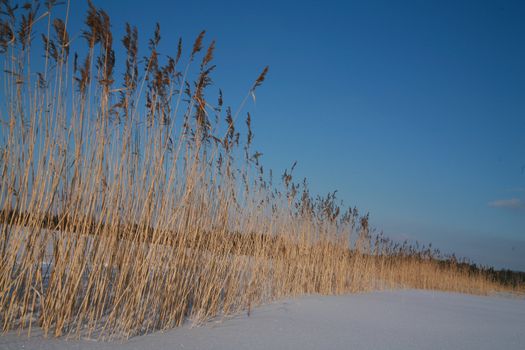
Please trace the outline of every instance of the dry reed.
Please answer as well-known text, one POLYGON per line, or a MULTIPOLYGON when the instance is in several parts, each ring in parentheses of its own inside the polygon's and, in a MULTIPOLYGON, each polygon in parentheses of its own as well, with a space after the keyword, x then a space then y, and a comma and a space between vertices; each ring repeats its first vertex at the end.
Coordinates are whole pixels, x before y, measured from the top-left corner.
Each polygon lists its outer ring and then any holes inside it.
MULTIPOLYGON (((495 283, 489 274, 449 259, 443 263, 431 249, 397 245, 382 236, 374 236, 368 226, 368 215, 361 216, 355 208, 343 209, 333 193, 313 199, 306 182, 294 183, 293 168, 282 175, 282 185, 277 185, 260 163, 261 153, 252 150, 251 115, 239 126, 239 114, 224 106, 221 92, 215 107, 206 98, 211 81, 214 41, 204 50, 205 32, 198 35, 185 65, 181 68, 183 45, 179 39, 175 58, 159 54, 160 29, 157 25, 144 59, 139 58, 137 29, 128 24, 121 44, 125 53, 117 67, 109 15, 89 2, 82 39, 81 55, 75 54, 65 20, 55 17, 55 1, 28 3, 20 7, 1 0, 0 49, 3 57, 0 156, 0 324, 3 330, 42 328, 45 334, 129 337, 146 332, 178 326, 189 318, 197 323, 221 314, 234 313, 275 298, 310 293, 335 294, 380 288, 403 287, 438 289, 480 293, 511 288, 495 283), (42 32, 43 49, 35 48, 38 29, 42 32)), ((265 68, 246 96, 253 95, 269 71, 265 68)))

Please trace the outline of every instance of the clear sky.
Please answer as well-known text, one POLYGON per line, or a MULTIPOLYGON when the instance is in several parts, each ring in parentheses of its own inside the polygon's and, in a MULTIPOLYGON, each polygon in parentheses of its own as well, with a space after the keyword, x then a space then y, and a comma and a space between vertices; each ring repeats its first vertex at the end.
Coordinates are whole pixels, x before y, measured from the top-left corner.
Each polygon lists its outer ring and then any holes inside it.
MULTIPOLYGON (((373 226, 396 239, 415 239, 470 258, 479 263, 525 270, 525 1, 369 1, 180 1, 144 0, 109 1, 95 0, 95 4, 109 12, 115 33, 122 33, 126 21, 138 26, 143 43, 152 34, 155 22, 161 23, 164 54, 175 54, 178 37, 182 36, 188 50, 199 31, 206 28, 208 40, 217 39, 215 84, 224 90, 226 103, 237 106, 265 64, 271 67, 265 85, 257 92, 257 103, 247 108, 254 113, 255 147, 263 153, 263 164, 279 173, 297 160, 296 176, 308 178, 314 192, 322 195, 335 188, 345 203, 370 212, 373 226)), ((71 16, 74 31, 86 6, 84 2, 72 1, 71 16)))

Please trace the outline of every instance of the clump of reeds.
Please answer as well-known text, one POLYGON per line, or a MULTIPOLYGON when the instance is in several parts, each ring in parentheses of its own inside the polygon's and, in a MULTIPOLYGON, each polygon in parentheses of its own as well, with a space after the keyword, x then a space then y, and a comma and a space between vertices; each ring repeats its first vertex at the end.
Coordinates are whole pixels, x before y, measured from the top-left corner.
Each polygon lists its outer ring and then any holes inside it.
MULTIPOLYGON (((112 35, 109 15, 89 2, 83 31, 76 52, 65 20, 54 16, 56 1, 33 2, 20 6, 1 0, 0 49, 3 58, 0 157, 0 325, 3 330, 42 328, 45 334, 62 335, 130 336, 157 329, 174 327, 189 319, 199 322, 219 314, 232 313, 278 297, 310 293, 329 294, 388 287, 416 287, 483 293, 500 288, 483 270, 469 269, 450 259, 444 264, 432 250, 400 246, 370 231, 367 215, 360 215, 356 208, 343 209, 334 194, 312 198, 306 182, 295 183, 292 170, 284 172, 279 185, 262 167, 261 153, 251 149, 253 138, 250 113, 241 124, 241 114, 224 105, 221 91, 214 105, 209 99, 215 41, 205 47, 205 32, 200 33, 184 59, 184 46, 179 39, 175 56, 164 56, 157 50, 162 34, 157 24, 144 58, 140 58, 137 28, 126 24, 125 35, 119 42, 112 35), (116 58, 114 45, 122 45, 126 56, 116 58)), ((269 72, 265 67, 246 95, 253 95, 269 72)))

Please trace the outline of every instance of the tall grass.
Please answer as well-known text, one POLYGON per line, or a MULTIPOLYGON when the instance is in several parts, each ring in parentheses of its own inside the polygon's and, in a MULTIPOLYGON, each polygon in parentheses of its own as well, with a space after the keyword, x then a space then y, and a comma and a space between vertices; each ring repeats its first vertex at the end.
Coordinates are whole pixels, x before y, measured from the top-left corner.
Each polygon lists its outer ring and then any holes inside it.
POLYGON ((67 12, 64 20, 55 15, 55 1, 31 2, 20 7, 1 0, 0 47, 3 58, 0 155, 0 324, 3 330, 42 328, 45 334, 62 335, 131 336, 158 329, 176 327, 188 319, 198 323, 220 314, 234 313, 275 298, 310 293, 334 294, 388 287, 415 287, 483 293, 503 288, 482 271, 469 269, 451 260, 443 263, 430 248, 415 249, 372 234, 367 215, 361 216, 355 208, 342 209, 334 194, 312 198, 306 182, 294 182, 292 168, 275 181, 261 166, 260 153, 252 150, 251 116, 241 110, 265 79, 268 67, 255 80, 237 113, 223 105, 222 94, 208 99, 215 42, 204 47, 205 37, 202 31, 186 54, 179 39, 174 57, 161 55, 158 49, 161 36, 157 25, 144 58, 139 55, 137 28, 127 24, 125 36, 118 42, 112 35, 109 14, 89 3, 81 36, 68 34, 67 12), (122 45, 125 56, 115 57, 114 45, 122 45))

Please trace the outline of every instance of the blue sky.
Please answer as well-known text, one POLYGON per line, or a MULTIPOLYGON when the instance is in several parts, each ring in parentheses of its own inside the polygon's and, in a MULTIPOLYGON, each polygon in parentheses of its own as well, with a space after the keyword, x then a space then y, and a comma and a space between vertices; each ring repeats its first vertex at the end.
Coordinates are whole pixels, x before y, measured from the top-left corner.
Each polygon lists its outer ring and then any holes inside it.
MULTIPOLYGON (((271 66, 265 85, 257 92, 257 103, 247 106, 253 113, 256 148, 262 152, 264 165, 279 173, 297 160, 296 176, 308 178, 314 192, 323 194, 336 188, 343 202, 370 212, 374 227, 397 239, 415 239, 470 258, 479 263, 525 270, 525 96, 525 1, 269 1, 99 1, 93 1, 109 13, 115 33, 122 33, 126 21, 138 26, 143 43, 151 35, 156 21, 161 23, 164 54, 174 54, 178 37, 182 37, 188 50, 199 31, 206 28, 208 40, 217 39, 215 85, 223 89, 227 103, 234 106, 239 104, 255 78, 265 65, 271 66)), ((73 1, 71 10, 72 31, 78 26, 85 3, 73 1)))

